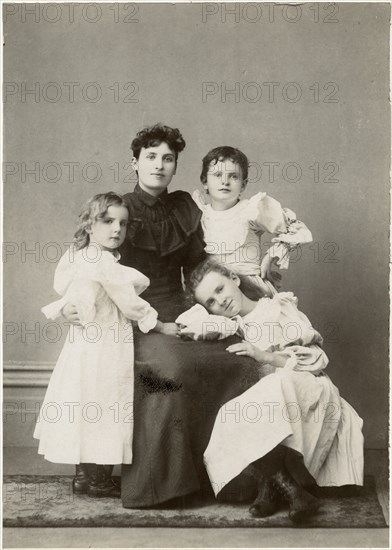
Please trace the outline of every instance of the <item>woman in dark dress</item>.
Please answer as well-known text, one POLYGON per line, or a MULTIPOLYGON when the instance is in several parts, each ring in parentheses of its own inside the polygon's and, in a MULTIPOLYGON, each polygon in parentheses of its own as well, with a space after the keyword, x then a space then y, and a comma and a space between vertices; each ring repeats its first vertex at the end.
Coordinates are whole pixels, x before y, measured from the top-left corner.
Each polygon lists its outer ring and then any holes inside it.
POLYGON ((201 213, 189 194, 183 191, 167 192, 167 188, 176 170, 178 154, 186 145, 179 131, 157 125, 139 132, 132 144, 134 169, 138 172, 139 182, 133 193, 125 195, 129 208, 131 223, 128 236, 121 250, 121 263, 138 269, 150 279, 150 286, 143 296, 159 312, 159 319, 165 323, 163 333, 151 332, 146 335, 135 329, 135 384, 133 465, 122 467, 122 498, 124 507, 152 506, 202 489, 208 491, 209 483, 203 465, 203 453, 208 443, 215 417, 221 405, 244 391, 261 377, 254 363, 246 357, 232 357, 225 350, 229 343, 239 340, 236 336, 224 341, 203 342, 185 341, 175 337, 179 328, 173 323, 177 316, 186 309, 181 274, 182 270, 186 281, 189 272, 205 258, 203 235, 200 223, 201 213))
MULTIPOLYGON (((223 341, 202 342, 185 341, 178 338, 178 327, 173 321, 186 308, 181 276, 182 271, 186 282, 188 274, 205 258, 203 235, 200 224, 201 212, 188 193, 182 191, 166 192, 176 169, 178 155, 186 145, 178 129, 157 125, 140 131, 132 143, 133 163, 139 181, 133 193, 125 195, 130 212, 131 223, 127 238, 121 250, 121 262, 140 271, 150 278, 150 286, 142 295, 158 311, 161 324, 158 331, 145 334, 135 329, 135 386, 133 464, 122 466, 121 494, 124 507, 135 508, 154 505, 201 490, 205 493, 213 493, 203 464, 203 453, 209 441, 216 415, 221 405, 242 393, 261 378, 263 369, 248 357, 228 354, 225 348, 241 339, 235 335, 223 341)), ((272 471, 281 461, 290 462, 291 472, 301 484, 311 484, 313 480, 300 464, 277 449, 257 464, 255 477, 272 471)), ((231 484, 220 494, 237 500, 245 495, 247 487, 257 493, 257 483, 243 475, 250 483, 231 484)), ((270 504, 270 495, 259 489, 258 505, 250 511, 256 515, 269 515, 277 503, 270 504)), ((302 507, 308 509, 308 503, 302 503, 298 488, 294 490, 302 507)), ((240 410, 226 413, 240 415, 240 410)))

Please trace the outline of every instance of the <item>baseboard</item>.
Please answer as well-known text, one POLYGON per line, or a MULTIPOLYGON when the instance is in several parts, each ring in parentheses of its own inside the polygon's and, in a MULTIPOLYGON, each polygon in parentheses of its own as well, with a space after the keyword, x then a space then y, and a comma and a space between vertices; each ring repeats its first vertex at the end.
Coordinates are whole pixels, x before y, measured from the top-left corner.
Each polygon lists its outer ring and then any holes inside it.
POLYGON ((52 372, 55 365, 53 362, 37 362, 33 361, 29 362, 14 361, 4 362, 3 373, 3 386, 11 388, 22 387, 47 387, 52 372))

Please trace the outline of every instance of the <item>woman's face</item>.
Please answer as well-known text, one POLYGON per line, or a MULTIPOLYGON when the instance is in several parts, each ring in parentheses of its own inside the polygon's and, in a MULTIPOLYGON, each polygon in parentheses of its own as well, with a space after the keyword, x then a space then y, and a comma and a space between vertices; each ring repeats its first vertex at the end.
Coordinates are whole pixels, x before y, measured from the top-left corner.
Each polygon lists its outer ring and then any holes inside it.
POLYGON ((240 281, 236 275, 232 274, 230 278, 219 273, 215 272, 210 272, 204 277, 195 290, 195 299, 206 308, 210 313, 227 317, 232 317, 241 313, 243 306, 243 300, 244 296, 239 287, 240 281))
POLYGON ((170 149, 166 142, 161 142, 159 145, 141 149, 139 159, 133 158, 132 162, 134 170, 138 172, 138 181, 141 188, 148 193, 154 196, 161 194, 169 185, 176 171, 176 160, 174 151, 170 149))

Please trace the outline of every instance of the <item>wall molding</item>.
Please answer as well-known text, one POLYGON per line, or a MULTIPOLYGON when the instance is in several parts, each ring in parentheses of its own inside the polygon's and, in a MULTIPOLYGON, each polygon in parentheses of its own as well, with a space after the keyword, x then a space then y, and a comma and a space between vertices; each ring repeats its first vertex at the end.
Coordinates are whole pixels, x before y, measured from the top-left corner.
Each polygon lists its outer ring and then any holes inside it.
POLYGON ((47 362, 43 361, 39 362, 31 361, 32 362, 13 361, 4 362, 3 371, 3 387, 47 387, 55 364, 54 362, 47 362))

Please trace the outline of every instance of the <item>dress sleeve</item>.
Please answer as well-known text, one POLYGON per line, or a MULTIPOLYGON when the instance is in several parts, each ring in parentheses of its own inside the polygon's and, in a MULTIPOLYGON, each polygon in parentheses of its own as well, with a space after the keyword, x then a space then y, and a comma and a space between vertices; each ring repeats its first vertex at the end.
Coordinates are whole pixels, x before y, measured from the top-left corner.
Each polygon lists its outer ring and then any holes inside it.
POLYGON ((192 194, 192 198, 193 200, 201 211, 204 212, 204 211, 206 207, 206 203, 204 195, 202 194, 200 190, 194 190, 192 194))
POLYGON ((80 321, 83 326, 94 320, 96 311, 95 304, 97 295, 100 285, 93 281, 78 278, 72 281, 64 295, 61 299, 51 303, 41 309, 45 316, 50 319, 55 319, 61 314, 61 310, 67 303, 71 303, 76 307, 80 321))
POLYGON ((187 245, 187 252, 184 257, 183 266, 183 272, 186 286, 190 275, 197 265, 201 262, 206 259, 205 244, 203 232, 200 222, 195 232, 190 235, 188 244, 187 245))
POLYGON ((189 337, 195 340, 202 340, 209 339, 208 336, 212 334, 219 335, 216 339, 223 339, 233 335, 238 331, 238 324, 237 322, 226 317, 209 314, 207 310, 200 304, 197 304, 176 318, 175 322, 185 326, 181 328, 180 333, 189 337))
POLYGON ((59 300, 55 301, 40 309, 48 319, 57 319, 61 314, 61 309, 69 302, 69 298, 67 291, 75 277, 78 269, 76 258, 77 251, 71 246, 62 257, 56 267, 54 279, 54 288, 57 293, 63 297, 59 300))
POLYGON ((283 208, 279 202, 262 192, 257 205, 257 212, 256 217, 251 223, 251 227, 256 230, 267 232, 275 236, 271 241, 275 244, 266 252, 272 257, 277 259, 277 265, 282 269, 287 269, 289 264, 289 252, 294 248, 300 244, 310 243, 312 240, 312 235, 310 231, 304 223, 297 219, 296 214, 287 208, 283 208))
POLYGON ((54 320, 58 318, 61 314, 61 311, 64 306, 68 303, 68 298, 69 297, 65 296, 59 300, 52 302, 49 304, 41 308, 41 312, 46 316, 46 318, 54 320))
POLYGON ((291 346, 284 349, 284 354, 289 355, 284 368, 289 370, 311 372, 316 376, 322 372, 327 366, 329 361, 327 356, 320 346, 314 344, 307 346, 291 346))
POLYGON ((97 263, 95 271, 93 268, 92 277, 100 283, 110 298, 120 310, 128 319, 138 321, 139 327, 143 332, 147 332, 156 326, 158 315, 155 309, 150 306, 150 304, 138 296, 141 293, 148 287, 150 282, 148 278, 140 272, 135 269, 124 266, 115 261, 110 252, 103 252, 101 260, 97 263))

